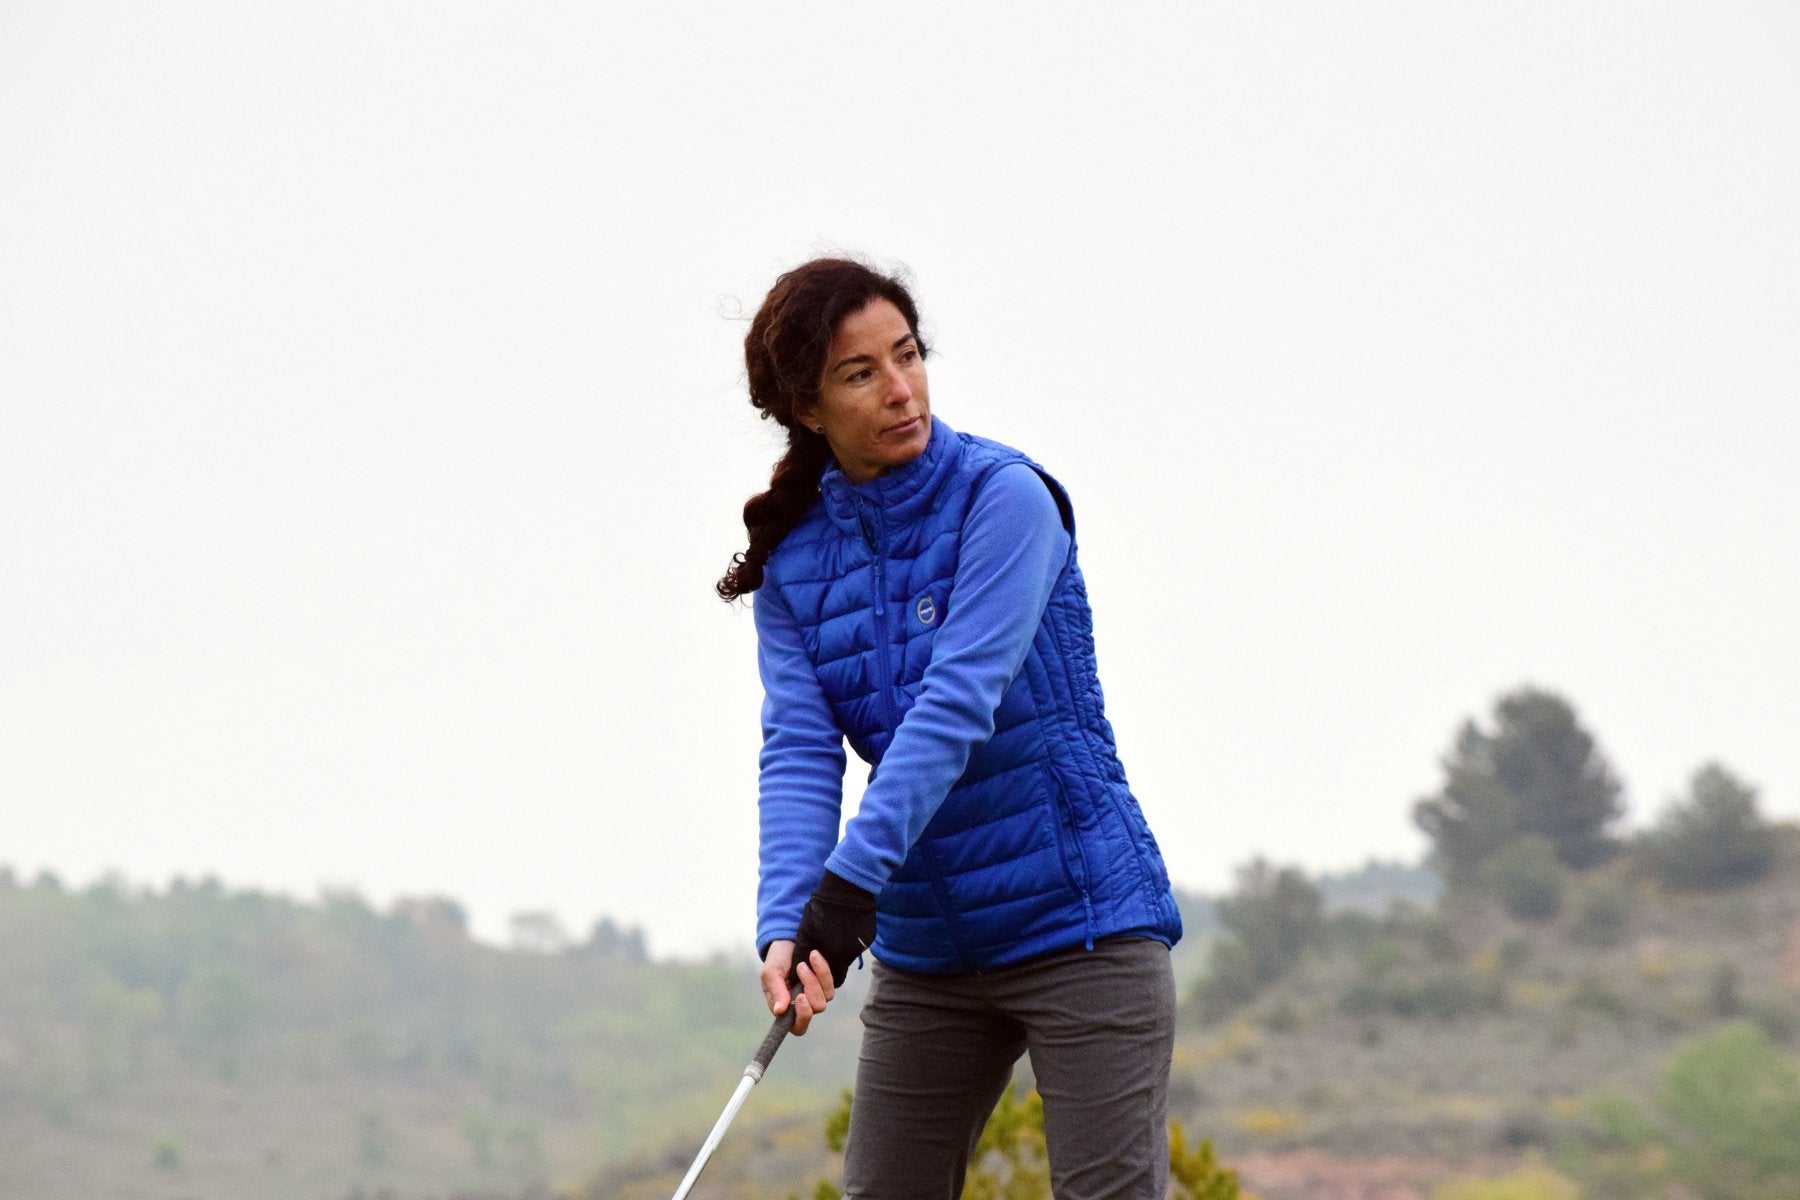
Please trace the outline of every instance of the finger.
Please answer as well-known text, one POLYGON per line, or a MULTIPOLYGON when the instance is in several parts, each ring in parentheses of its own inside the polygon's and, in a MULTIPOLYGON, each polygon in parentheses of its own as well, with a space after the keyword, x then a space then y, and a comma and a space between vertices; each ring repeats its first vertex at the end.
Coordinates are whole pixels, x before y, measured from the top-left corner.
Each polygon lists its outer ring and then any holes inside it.
POLYGON ((813 978, 812 969, 808 963, 803 962, 795 966, 790 982, 794 994, 797 998, 807 996, 810 991, 816 991, 816 983, 813 978))
POLYGON ((796 995, 793 1000, 795 1007, 795 1019, 790 1031, 793 1036, 803 1036, 808 1028, 815 1013, 805 993, 801 992, 796 995))
POLYGON ((831 976, 828 965, 823 960, 821 955, 815 952, 813 956, 813 961, 806 964, 803 976, 804 989, 811 1005, 815 1012, 823 1011, 829 1002, 832 992, 831 976))
MULTIPOLYGON (((809 963, 802 965, 798 972, 802 986, 802 993, 807 999, 812 1011, 816 1014, 824 1011, 830 1000, 828 969, 821 977, 820 969, 809 963)), ((815 953, 814 959, 821 957, 815 953)))
POLYGON ((821 952, 814 950, 811 956, 811 964, 814 973, 817 977, 823 992, 824 999, 828 1001, 835 996, 835 985, 834 976, 827 961, 821 952))
POLYGON ((766 953, 759 977, 765 999, 771 1013, 778 1016, 785 1011, 791 999, 791 990, 787 985, 794 946, 791 941, 779 940, 771 943, 766 953))
POLYGON ((761 986, 769 1009, 772 1015, 779 1016, 786 1008, 790 999, 790 993, 785 981, 785 971, 777 967, 766 967, 761 975, 761 986))

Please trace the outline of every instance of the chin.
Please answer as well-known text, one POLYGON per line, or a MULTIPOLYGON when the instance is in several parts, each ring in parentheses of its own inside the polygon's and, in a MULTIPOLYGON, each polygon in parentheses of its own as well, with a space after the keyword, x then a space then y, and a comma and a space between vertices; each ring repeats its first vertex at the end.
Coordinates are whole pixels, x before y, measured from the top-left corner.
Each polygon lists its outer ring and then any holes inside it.
POLYGON ((905 446, 896 450, 893 459, 889 465, 893 467, 902 466, 913 461, 924 453, 929 444, 929 437, 916 437, 908 441, 905 446))

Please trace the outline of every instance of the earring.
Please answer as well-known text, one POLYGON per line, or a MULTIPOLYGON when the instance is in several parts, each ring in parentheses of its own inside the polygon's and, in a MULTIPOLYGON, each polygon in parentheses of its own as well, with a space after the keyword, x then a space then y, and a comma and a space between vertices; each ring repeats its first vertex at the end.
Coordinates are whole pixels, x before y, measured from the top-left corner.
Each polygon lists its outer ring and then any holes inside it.
POLYGON ((825 432, 825 427, 821 424, 814 427, 816 433, 823 435, 825 432))

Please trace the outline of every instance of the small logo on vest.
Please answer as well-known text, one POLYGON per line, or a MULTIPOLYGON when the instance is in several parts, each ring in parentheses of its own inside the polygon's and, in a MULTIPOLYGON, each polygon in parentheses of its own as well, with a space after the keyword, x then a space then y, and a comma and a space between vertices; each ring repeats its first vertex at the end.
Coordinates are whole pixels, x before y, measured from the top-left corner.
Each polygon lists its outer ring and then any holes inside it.
POLYGON ((937 616, 936 606, 930 596, 922 596, 917 602, 915 611, 920 622, 924 625, 929 626, 933 624, 937 616))

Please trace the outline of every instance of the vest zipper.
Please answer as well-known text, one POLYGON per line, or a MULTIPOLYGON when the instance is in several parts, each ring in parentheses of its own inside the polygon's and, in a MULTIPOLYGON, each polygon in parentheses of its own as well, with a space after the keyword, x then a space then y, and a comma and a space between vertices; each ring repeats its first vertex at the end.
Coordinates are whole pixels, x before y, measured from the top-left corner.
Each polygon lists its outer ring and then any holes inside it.
POLYGON ((874 608, 878 659, 881 672, 881 694, 890 734, 898 728, 898 714, 893 695, 894 681, 889 633, 886 619, 884 546, 881 538, 871 528, 867 516, 859 511, 859 519, 865 539, 873 555, 874 608))

